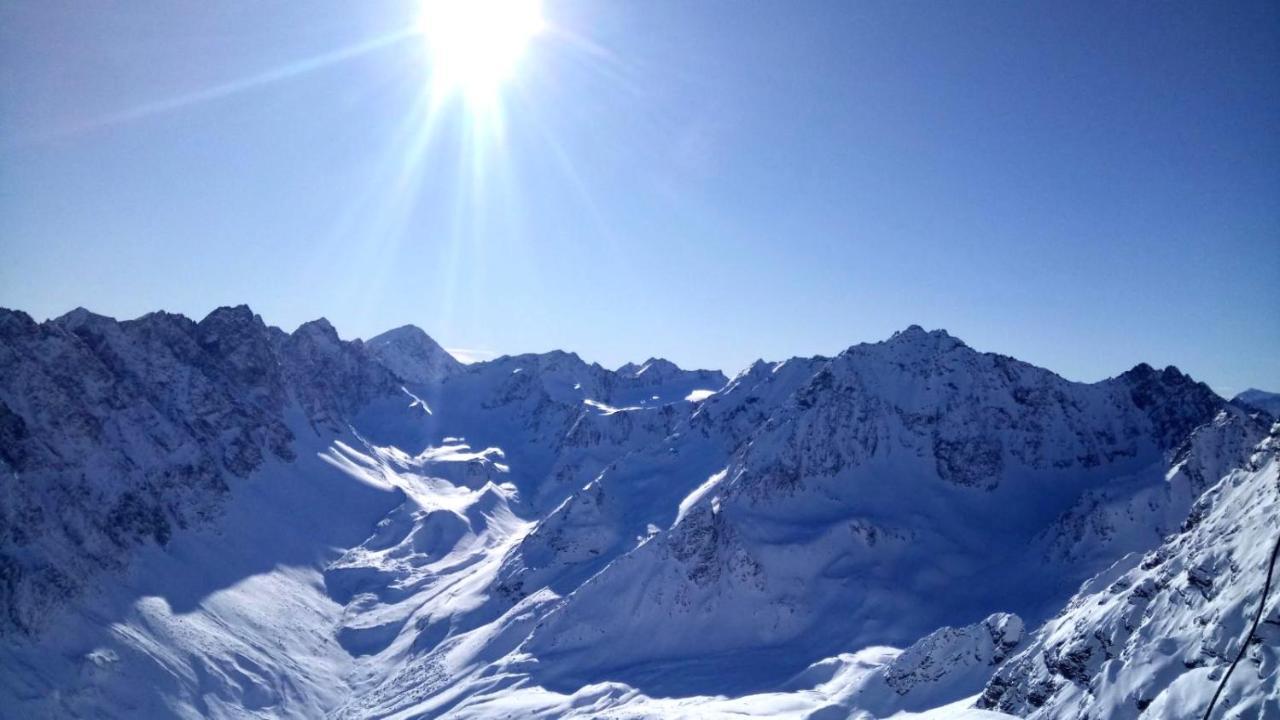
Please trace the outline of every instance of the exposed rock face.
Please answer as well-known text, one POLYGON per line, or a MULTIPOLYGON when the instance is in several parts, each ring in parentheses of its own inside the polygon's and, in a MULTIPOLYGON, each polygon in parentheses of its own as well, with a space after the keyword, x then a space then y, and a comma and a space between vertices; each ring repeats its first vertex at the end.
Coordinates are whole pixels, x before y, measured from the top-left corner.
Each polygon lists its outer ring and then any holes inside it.
POLYGON ((1152 423, 1156 438, 1164 449, 1180 444, 1192 430, 1202 424, 1222 407, 1222 400, 1205 385, 1195 381, 1172 366, 1158 372, 1144 363, 1119 376, 1119 380, 1128 386, 1133 404, 1147 413, 1152 423))
POLYGON ((1042 534, 1036 544, 1045 546, 1044 561, 1050 564, 1064 563, 1090 565, 1101 571, 1118 557, 1133 552, 1143 552, 1179 529, 1195 501, 1230 470, 1244 465, 1269 431, 1268 421, 1256 413, 1249 414, 1233 406, 1226 406, 1212 421, 1194 429, 1183 443, 1176 448, 1162 482, 1155 482, 1141 474, 1086 491, 1073 506, 1042 534))
POLYGON ((353 416, 375 399, 403 396, 402 380, 380 363, 359 340, 343 342, 327 319, 321 319, 302 324, 294 333, 280 338, 277 348, 284 380, 316 432, 341 432, 353 416))
POLYGON ((997 487, 1006 474, 1023 471, 1082 470, 1143 458, 1175 447, 1194 428, 1210 420, 1225 403, 1208 388, 1171 368, 1158 373, 1143 365, 1112 380, 1090 385, 1068 382, 1050 372, 1003 356, 975 352, 943 331, 926 332, 914 325, 883 343, 851 347, 820 370, 794 397, 795 412, 770 418, 769 434, 786 447, 778 460, 780 476, 828 477, 877 457, 908 453, 932 459, 937 476, 956 485, 985 489, 997 487))
MULTIPOLYGON (((987 685, 978 705, 1030 718, 1200 718, 1229 662, 1235 657, 1257 606, 1274 544, 1280 535, 1280 428, 1278 424, 1244 467, 1226 475, 1197 500, 1180 531, 1146 555, 1131 555, 1087 583, 1059 615, 1048 621, 987 685)), ((1262 717, 1280 707, 1280 594, 1273 592, 1263 609, 1262 622, 1224 693, 1221 710, 1231 717, 1262 717)))
MULTIPOLYGON (((915 693, 919 694, 927 688, 932 690, 961 681, 967 681, 965 690, 969 690, 974 679, 989 676, 1025 639, 1024 623, 1018 616, 1005 613, 994 614, 977 624, 958 628, 946 627, 937 630, 911 645, 886 666, 883 675, 885 683, 900 697, 915 693)), ((952 697, 964 697, 963 692, 952 697)))

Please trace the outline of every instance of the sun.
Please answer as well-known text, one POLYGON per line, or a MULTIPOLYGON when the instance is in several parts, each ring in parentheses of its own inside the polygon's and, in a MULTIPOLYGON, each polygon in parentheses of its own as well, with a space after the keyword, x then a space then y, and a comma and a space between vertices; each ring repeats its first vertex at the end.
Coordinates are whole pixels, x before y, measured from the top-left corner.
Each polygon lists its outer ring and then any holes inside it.
POLYGON ((540 0, 422 0, 419 29, 428 47, 432 90, 440 97, 458 94, 472 104, 492 102, 516 70, 529 42, 545 27, 540 0))

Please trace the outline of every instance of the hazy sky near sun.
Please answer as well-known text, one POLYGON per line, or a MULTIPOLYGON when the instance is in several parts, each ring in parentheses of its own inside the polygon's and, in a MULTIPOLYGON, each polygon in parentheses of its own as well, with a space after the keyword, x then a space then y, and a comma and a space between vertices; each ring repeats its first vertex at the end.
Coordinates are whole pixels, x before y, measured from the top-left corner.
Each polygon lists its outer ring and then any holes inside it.
POLYGON ((404 323, 418 324, 447 346, 508 353, 566 348, 610 366, 655 355, 735 372, 754 358, 833 353, 913 324, 946 328, 976 348, 1011 354, 1081 380, 1099 380, 1140 362, 1177 365, 1226 393, 1252 386, 1280 388, 1280 3, 726 1, 545 2, 546 30, 530 43, 497 109, 480 112, 453 97, 429 102, 431 66, 421 38, 406 32, 418 14, 415 2, 227 0, 215 3, 11 0, 0 5, 0 303, 45 319, 81 305, 123 319, 161 308, 199 317, 217 305, 245 303, 286 330, 323 314, 347 337, 365 337, 404 323))

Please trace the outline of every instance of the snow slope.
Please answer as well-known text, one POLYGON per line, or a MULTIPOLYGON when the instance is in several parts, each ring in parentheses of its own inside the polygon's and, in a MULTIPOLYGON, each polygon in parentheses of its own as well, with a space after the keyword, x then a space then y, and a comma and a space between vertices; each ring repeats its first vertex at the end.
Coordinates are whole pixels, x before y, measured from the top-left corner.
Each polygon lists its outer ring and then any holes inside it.
POLYGON ((729 697, 704 695, 673 698, 652 697, 620 683, 592 684, 565 695, 539 687, 514 687, 491 693, 479 692, 454 708, 450 715, 461 718, 509 717, 714 718, 867 718, 872 717, 969 718, 975 720, 1008 716, 971 709, 977 691, 1024 637, 1020 618, 998 613, 974 625, 960 628, 943 627, 902 651, 886 647, 872 647, 818 661, 779 685, 777 691, 729 697))
POLYGON ((54 611, 39 639, 9 638, 0 647, 0 718, 318 717, 346 696, 354 661, 334 635, 344 609, 326 590, 321 568, 337 556, 336 548, 361 543, 372 525, 403 501, 403 493, 388 484, 353 481, 328 467, 315 453, 302 453, 297 463, 271 463, 236 487, 216 524, 179 533, 164 546, 148 545, 138 548, 125 573, 95 578, 82 599, 54 611))

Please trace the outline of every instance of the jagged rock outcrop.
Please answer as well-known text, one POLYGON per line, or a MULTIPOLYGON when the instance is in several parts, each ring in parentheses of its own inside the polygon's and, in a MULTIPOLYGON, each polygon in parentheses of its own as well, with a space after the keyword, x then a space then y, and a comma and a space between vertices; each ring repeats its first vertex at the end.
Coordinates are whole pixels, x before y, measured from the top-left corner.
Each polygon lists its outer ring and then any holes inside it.
POLYGON ((1167 469, 1157 467, 1085 492, 1070 509, 1040 535, 1036 543, 1045 547, 1044 561, 1051 564, 1079 564, 1100 571, 1119 557, 1131 552, 1143 552, 1179 529, 1195 501, 1211 486, 1232 469, 1243 466, 1269 432, 1269 419, 1228 405, 1210 422, 1195 428, 1172 453, 1167 469))
POLYGON ((1179 532, 1146 554, 1131 554, 1085 584, 1061 613, 1049 620, 993 678, 980 697, 979 706, 1035 719, 1136 718, 1163 720, 1199 718, 1243 641, 1248 643, 1244 658, 1226 687, 1219 707, 1223 717, 1264 717, 1280 708, 1280 593, 1271 592, 1256 634, 1244 637, 1257 609, 1275 543, 1280 537, 1280 428, 1278 424, 1243 467, 1227 474, 1198 498, 1179 532))
POLYGON ((935 683, 941 678, 969 665, 993 666, 1002 662, 1023 639, 1024 627, 1019 617, 1008 614, 997 614, 989 617, 978 625, 961 628, 942 628, 916 642, 890 663, 885 672, 885 681, 899 694, 905 695, 921 683, 935 683))
POLYGON ((359 342, 343 342, 326 320, 311 321, 290 335, 267 326, 245 306, 218 308, 198 323, 179 315, 160 312, 121 322, 80 309, 41 324, 22 313, 0 309, 0 459, 5 479, 0 499, 0 632, 38 630, 54 608, 77 594, 99 570, 123 567, 137 542, 165 543, 176 530, 213 518, 230 485, 272 461, 294 460, 295 410, 306 431, 332 435, 344 431, 352 416, 377 398, 407 404, 397 377, 371 356, 359 342))

